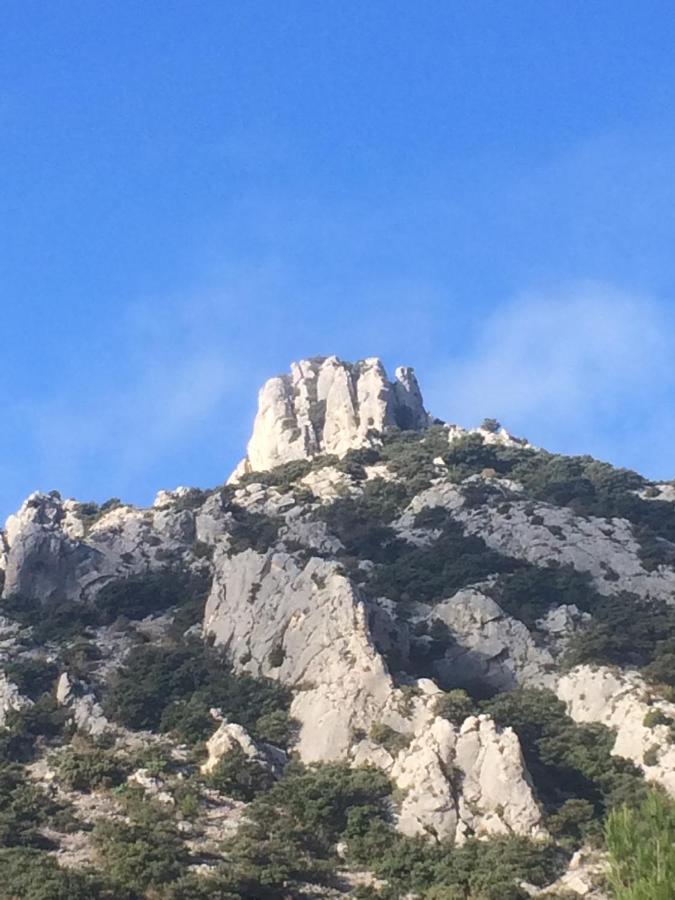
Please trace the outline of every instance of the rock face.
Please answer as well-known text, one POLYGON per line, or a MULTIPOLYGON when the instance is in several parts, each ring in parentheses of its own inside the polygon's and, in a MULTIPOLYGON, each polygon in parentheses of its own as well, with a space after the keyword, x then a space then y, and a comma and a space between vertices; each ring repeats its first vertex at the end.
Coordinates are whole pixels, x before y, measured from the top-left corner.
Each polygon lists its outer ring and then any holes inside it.
POLYGON ((5 673, 0 670, 0 727, 5 725, 8 714, 13 711, 17 711, 26 706, 32 703, 28 698, 22 696, 17 686, 6 677, 5 673))
POLYGON ((518 740, 510 728, 500 732, 488 716, 468 717, 459 730, 445 719, 437 718, 411 742, 410 746, 399 754, 390 772, 401 790, 405 792, 399 816, 399 827, 402 832, 411 835, 429 833, 461 843, 470 835, 482 836, 513 833, 542 838, 545 833, 541 825, 541 813, 534 799, 531 786, 524 768, 518 740))
MULTIPOLYGON (((358 764, 370 763, 387 770, 406 795, 400 814, 399 828, 409 834, 430 834, 462 841, 469 833, 489 834, 513 832, 530 835, 541 834, 541 812, 532 792, 517 738, 510 728, 500 732, 486 715, 466 722, 461 731, 434 713, 440 691, 429 679, 419 679, 405 688, 397 688, 371 634, 371 616, 354 587, 335 562, 313 557, 303 563, 288 553, 271 550, 265 554, 249 550, 234 556, 216 555, 214 583, 205 611, 205 633, 226 648, 236 668, 255 674, 277 678, 296 689, 291 712, 301 725, 296 751, 305 763, 349 759, 358 764), (405 748, 392 748, 372 738, 376 728, 394 735, 405 748)), ((214 756, 234 739, 229 724, 214 735, 214 756)))
POLYGON ((600 722, 616 732, 616 740, 612 753, 631 760, 643 770, 646 779, 660 784, 675 796, 675 745, 671 744, 669 724, 661 724, 675 721, 675 704, 659 700, 650 700, 647 686, 638 673, 614 671, 606 667, 578 666, 560 679, 557 688, 557 694, 566 704, 569 715, 579 722, 600 722))
MULTIPOLYGON (((208 758, 201 768, 202 773, 207 774, 213 771, 222 757, 231 750, 240 749, 248 759, 254 761, 274 774, 279 775, 283 770, 285 755, 276 748, 264 744, 260 745, 256 743, 242 726, 234 723, 230 723, 221 720, 219 727, 207 742, 206 747, 208 754, 208 758)), ((212 710, 215 719, 219 718, 217 710, 212 710)))
POLYGON ((458 591, 449 599, 426 611, 425 620, 430 623, 440 621, 446 625, 453 638, 441 659, 437 660, 434 668, 445 687, 463 687, 475 684, 485 684, 496 690, 508 690, 520 686, 554 686, 555 680, 553 658, 548 650, 537 645, 532 635, 523 623, 505 614, 496 602, 478 587, 458 591))
POLYGON ((424 408, 421 393, 412 368, 397 368, 394 382, 389 381, 380 359, 370 358, 353 364, 344 362, 333 356, 326 358, 315 358, 292 364, 291 374, 275 377, 266 382, 259 394, 258 410, 246 457, 235 471, 235 476, 248 472, 267 470, 279 464, 324 454, 344 455, 349 449, 371 446, 382 432, 391 427, 420 430, 428 426, 432 420, 424 408))

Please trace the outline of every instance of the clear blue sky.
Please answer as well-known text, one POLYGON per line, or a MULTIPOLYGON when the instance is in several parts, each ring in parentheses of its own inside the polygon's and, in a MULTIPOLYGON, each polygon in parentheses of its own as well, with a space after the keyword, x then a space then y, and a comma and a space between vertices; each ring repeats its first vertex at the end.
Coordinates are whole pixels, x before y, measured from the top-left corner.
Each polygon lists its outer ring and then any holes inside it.
POLYGON ((261 381, 301 356, 335 353, 348 359, 380 354, 388 366, 414 364, 435 414, 469 425, 490 414, 537 443, 562 451, 587 451, 658 477, 675 477, 675 381, 673 305, 675 294, 675 24, 672 3, 617 0, 438 0, 325 0, 184 0, 65 0, 7 0, 0 6, 0 280, 2 315, 2 440, 0 444, 0 515, 5 517, 30 490, 58 488, 65 494, 100 500, 112 495, 145 504, 161 486, 220 483, 242 454, 261 381))

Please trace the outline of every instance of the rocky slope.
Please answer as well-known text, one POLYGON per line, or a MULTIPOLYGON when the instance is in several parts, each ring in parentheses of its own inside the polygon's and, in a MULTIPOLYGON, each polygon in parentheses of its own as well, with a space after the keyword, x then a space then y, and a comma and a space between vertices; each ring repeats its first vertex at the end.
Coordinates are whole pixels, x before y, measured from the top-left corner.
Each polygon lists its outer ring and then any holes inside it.
MULTIPOLYGON (((3 584, 0 614, 0 722, 16 732, 49 701, 66 717, 67 729, 31 732, 32 750, 21 751, 53 794, 80 808, 82 795, 65 788, 52 754, 64 753, 73 730, 114 747, 126 759, 168 740, 179 771, 172 783, 140 766, 129 783, 175 807, 178 781, 220 771, 238 759, 250 787, 237 789, 247 801, 256 794, 249 782, 284 785, 287 754, 304 763, 376 767, 398 790, 389 817, 400 834, 468 849, 476 841, 529 839, 542 848, 558 845, 558 863, 585 839, 621 790, 639 791, 642 777, 675 795, 673 664, 675 660, 675 510, 670 489, 586 458, 568 459, 538 451, 491 422, 470 431, 431 420, 411 369, 398 369, 392 383, 378 359, 349 364, 334 357, 302 361, 264 386, 247 455, 225 487, 160 492, 152 508, 139 509, 113 501, 100 507, 35 493, 7 523, 0 545, 3 584), (208 713, 209 675, 199 689, 184 690, 154 723, 121 676, 143 652, 192 653, 200 635, 236 679, 221 696, 229 703, 233 691, 263 691, 270 680, 289 692, 287 706, 256 719, 253 699, 233 722, 226 708, 208 713), (193 770, 185 760, 186 704, 209 754, 193 770), (564 804, 583 803, 588 828, 561 827, 564 804), (295 722, 291 742, 278 739, 268 724, 275 715, 295 722), (54 677, 35 689, 37 667, 54 677)), ((193 871, 210 870, 228 856, 221 843, 247 816, 240 797, 201 786, 198 832, 189 839, 193 871)), ((66 832, 50 831, 54 855, 70 866, 98 860, 85 831, 110 811, 83 814, 82 852, 69 857, 66 832)), ((323 892, 288 874, 284 890, 311 897, 323 892)), ((558 884, 587 894, 577 855, 573 875, 558 884)), ((268 896, 250 884, 234 896, 268 896)), ((356 890, 349 874, 341 888, 334 880, 333 892, 356 890)), ((182 818, 184 833, 197 827, 182 818)))

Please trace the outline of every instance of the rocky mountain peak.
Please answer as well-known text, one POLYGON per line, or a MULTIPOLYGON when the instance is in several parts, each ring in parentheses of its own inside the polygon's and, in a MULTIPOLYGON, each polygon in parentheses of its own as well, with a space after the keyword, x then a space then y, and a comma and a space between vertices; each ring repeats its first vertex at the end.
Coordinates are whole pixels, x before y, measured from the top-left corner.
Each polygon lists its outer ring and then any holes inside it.
POLYGON ((376 445, 383 431, 396 427, 408 430, 422 430, 431 423, 431 418, 425 409, 420 389, 412 367, 396 368, 395 379, 391 382, 381 361, 373 357, 352 363, 330 356, 312 358, 292 363, 289 374, 273 377, 266 382, 259 393, 257 413, 246 456, 235 472, 235 477, 253 471, 265 471, 285 462, 313 457, 322 454, 343 455, 351 449, 376 445))

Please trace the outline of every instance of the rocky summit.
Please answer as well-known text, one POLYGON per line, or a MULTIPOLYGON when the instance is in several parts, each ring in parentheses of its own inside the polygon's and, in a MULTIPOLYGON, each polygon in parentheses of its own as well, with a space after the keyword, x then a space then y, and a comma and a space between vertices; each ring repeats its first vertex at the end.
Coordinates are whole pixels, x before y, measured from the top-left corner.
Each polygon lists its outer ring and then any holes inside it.
POLYGON ((151 508, 135 508, 115 499, 100 505, 36 492, 9 518, 0 539, 0 898, 264 898, 285 897, 428 898, 619 897, 613 893, 613 827, 655 803, 673 819, 669 796, 675 796, 675 488, 587 457, 565 457, 536 448, 490 420, 471 430, 438 421, 427 412, 412 368, 398 368, 392 382, 378 358, 349 363, 332 357, 303 360, 263 386, 247 454, 225 485, 160 491, 151 508))

